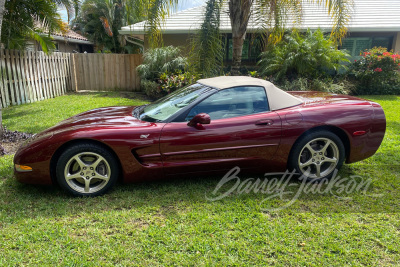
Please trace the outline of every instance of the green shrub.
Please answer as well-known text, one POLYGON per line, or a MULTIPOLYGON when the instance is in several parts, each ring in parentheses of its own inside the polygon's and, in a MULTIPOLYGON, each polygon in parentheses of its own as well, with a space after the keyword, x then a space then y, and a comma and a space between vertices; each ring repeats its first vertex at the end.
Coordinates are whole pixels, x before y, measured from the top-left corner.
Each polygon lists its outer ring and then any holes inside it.
POLYGON ((185 72, 187 73, 179 74, 173 74, 163 73, 158 80, 158 83, 161 87, 162 92, 165 92, 165 94, 168 94, 180 88, 193 83, 198 79, 198 76, 189 72, 185 72))
POLYGON ((335 81, 331 78, 319 79, 318 78, 314 79, 309 79, 302 77, 290 81, 288 80, 282 80, 276 85, 280 88, 287 91, 317 91, 328 92, 338 94, 350 94, 352 85, 346 80, 335 81))
POLYGON ((303 78, 301 76, 300 78, 290 81, 286 79, 284 80, 279 80, 281 81, 275 84, 281 89, 287 91, 308 91, 312 90, 310 86, 310 83, 307 78, 303 78))
POLYGON ((157 82, 144 79, 142 80, 141 81, 141 87, 145 94, 154 99, 155 99, 159 98, 163 96, 160 86, 157 82))
POLYGON ((182 52, 180 48, 171 46, 159 48, 149 49, 144 55, 144 62, 136 68, 141 79, 141 88, 146 94, 152 98, 159 98, 175 90, 194 82, 192 81, 198 77, 188 72, 184 72, 187 65, 187 58, 181 56, 182 52))
POLYGON ((282 80, 287 79, 292 80, 301 77, 309 78, 326 77, 342 68, 346 68, 341 64, 348 61, 349 54, 342 50, 338 50, 334 42, 324 35, 322 31, 318 30, 314 32, 308 30, 304 35, 296 31, 292 31, 291 33, 284 36, 282 41, 275 45, 271 44, 266 51, 261 54, 261 59, 258 63, 260 67, 259 72, 262 75, 272 76, 276 80, 282 80))
POLYGON ((374 47, 373 49, 367 50, 361 54, 362 58, 351 64, 349 71, 349 76, 354 79, 357 84, 356 90, 353 92, 356 94, 370 94, 374 95, 379 94, 400 94, 400 54, 386 51, 388 49, 381 47, 374 47))
POLYGON ((188 72, 184 73, 172 74, 165 73, 161 74, 159 78, 154 81, 147 80, 145 79, 141 81, 141 86, 144 92, 150 97, 156 99, 166 95, 180 88, 193 83, 198 79, 198 76, 188 72))
POLYGON ((187 64, 187 59, 181 56, 182 52, 180 48, 171 46, 167 46, 169 47, 164 47, 151 49, 147 50, 143 55, 144 59, 143 63, 137 67, 137 70, 141 79, 144 79, 154 81, 159 78, 162 73, 166 72, 174 74, 184 71, 187 64))

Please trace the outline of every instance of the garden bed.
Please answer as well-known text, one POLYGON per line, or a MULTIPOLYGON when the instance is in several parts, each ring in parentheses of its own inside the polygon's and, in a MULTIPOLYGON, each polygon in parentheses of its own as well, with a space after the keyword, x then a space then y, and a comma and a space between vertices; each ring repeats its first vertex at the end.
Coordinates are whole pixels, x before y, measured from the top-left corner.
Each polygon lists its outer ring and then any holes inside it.
POLYGON ((12 154, 16 152, 21 144, 26 140, 32 136, 32 134, 25 133, 16 131, 10 131, 5 127, 4 126, 3 136, 1 140, 0 141, 0 156, 3 156, 8 154, 12 154))

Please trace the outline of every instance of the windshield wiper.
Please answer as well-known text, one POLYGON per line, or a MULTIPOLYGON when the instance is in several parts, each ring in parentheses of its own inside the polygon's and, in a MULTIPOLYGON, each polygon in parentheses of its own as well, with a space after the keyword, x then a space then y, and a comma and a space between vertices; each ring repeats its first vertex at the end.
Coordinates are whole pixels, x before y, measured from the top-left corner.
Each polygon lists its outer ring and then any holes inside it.
POLYGON ((140 112, 149 104, 145 104, 145 105, 138 106, 135 108, 134 109, 132 112, 132 114, 135 118, 139 119, 140 112))

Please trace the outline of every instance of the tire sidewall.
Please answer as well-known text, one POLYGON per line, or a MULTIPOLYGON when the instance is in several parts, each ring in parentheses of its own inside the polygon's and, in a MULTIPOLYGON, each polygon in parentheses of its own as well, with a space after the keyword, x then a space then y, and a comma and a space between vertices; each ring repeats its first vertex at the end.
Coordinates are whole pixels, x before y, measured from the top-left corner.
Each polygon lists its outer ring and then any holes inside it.
POLYGON ((335 170, 339 170, 342 166, 344 162, 345 158, 345 148, 340 138, 335 134, 331 132, 325 131, 314 131, 304 136, 297 140, 293 147, 289 157, 288 164, 288 168, 290 172, 294 170, 302 176, 302 173, 298 165, 298 160, 300 153, 306 144, 312 140, 318 138, 325 138, 329 139, 336 144, 339 151, 339 160, 335 168, 327 175, 323 177, 319 178, 308 178, 307 176, 307 181, 318 182, 323 180, 332 178, 332 177, 335 172, 335 170))
POLYGON ((75 196, 98 196, 103 194, 112 188, 116 182, 118 178, 119 174, 119 169, 118 164, 113 154, 106 149, 101 146, 92 144, 79 144, 68 148, 62 153, 57 162, 56 169, 56 178, 59 185, 66 191, 71 194, 75 196), (96 153, 100 155, 106 159, 109 165, 111 170, 111 174, 110 178, 107 183, 103 188, 98 191, 91 193, 84 193, 76 191, 70 187, 65 178, 64 171, 66 165, 71 158, 76 155, 84 152, 89 152, 96 153))

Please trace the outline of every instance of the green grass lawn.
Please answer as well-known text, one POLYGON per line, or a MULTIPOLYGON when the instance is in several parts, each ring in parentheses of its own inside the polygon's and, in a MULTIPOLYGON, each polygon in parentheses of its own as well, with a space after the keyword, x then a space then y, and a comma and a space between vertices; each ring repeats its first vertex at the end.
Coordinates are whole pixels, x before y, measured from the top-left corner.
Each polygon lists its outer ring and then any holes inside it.
MULTIPOLYGON (((400 158, 398 151, 400 144, 400 96, 367 96, 383 106, 387 119, 387 132, 383 143, 376 155, 362 162, 344 166, 338 174, 343 177, 357 176, 354 181, 371 179, 371 184, 366 192, 355 192, 348 194, 337 192, 342 198, 329 194, 301 194, 296 202, 284 209, 275 211, 267 211, 263 208, 278 208, 288 203, 284 199, 274 198, 259 205, 267 196, 260 193, 239 194, 233 193, 219 201, 208 201, 205 196, 210 196, 221 177, 192 178, 124 185, 119 185, 107 195, 95 198, 72 198, 56 187, 44 187, 18 184, 12 177, 12 156, 0 157, 0 266, 24 265, 45 266, 116 266, 223 265, 286 265, 290 266, 361 265, 385 266, 400 264, 400 200, 400 158)), ((77 113, 100 106, 119 105, 136 105, 144 102, 119 97, 117 94, 98 94, 70 95, 35 103, 3 109, 4 123, 9 129, 35 133, 77 113)), ((297 183, 291 190, 295 191, 303 185, 297 183)))
MULTIPOLYGON (((16 106, 4 109, 3 124, 10 130, 16 130, 29 133, 36 133, 48 128, 67 118, 82 112, 99 107, 110 106, 133 105, 141 105, 147 103, 141 100, 134 100, 122 97, 120 93, 116 92, 111 92, 101 93, 87 93, 71 94, 58 97, 55 99, 49 99, 42 101, 24 105, 16 106)), ((134 93, 125 93, 123 94, 129 97, 135 97, 134 93)))

